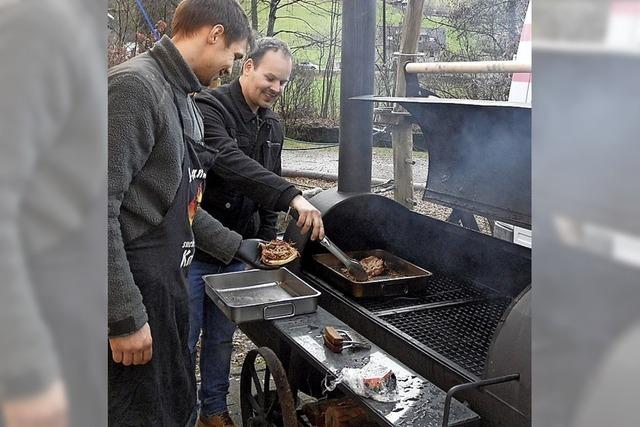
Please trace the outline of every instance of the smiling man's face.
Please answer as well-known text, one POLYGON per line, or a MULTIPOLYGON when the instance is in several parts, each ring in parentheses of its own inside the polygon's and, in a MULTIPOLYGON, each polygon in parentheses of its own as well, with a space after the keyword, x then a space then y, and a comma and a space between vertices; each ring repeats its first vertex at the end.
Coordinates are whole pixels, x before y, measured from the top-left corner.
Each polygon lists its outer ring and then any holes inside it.
MULTIPOLYGON (((227 43, 225 33, 210 35, 206 46, 202 51, 198 68, 193 70, 201 83, 206 86, 213 80, 221 77, 231 72, 234 61, 242 59, 246 55, 247 40, 245 39, 227 43)), ((211 34, 215 34, 214 30, 211 34)))
POLYGON ((243 67, 243 71, 241 81, 242 91, 248 105, 255 111, 260 107, 267 108, 271 108, 284 89, 290 77, 292 68, 292 59, 288 56, 284 55, 281 51, 267 51, 257 64, 253 59, 247 60, 243 67))

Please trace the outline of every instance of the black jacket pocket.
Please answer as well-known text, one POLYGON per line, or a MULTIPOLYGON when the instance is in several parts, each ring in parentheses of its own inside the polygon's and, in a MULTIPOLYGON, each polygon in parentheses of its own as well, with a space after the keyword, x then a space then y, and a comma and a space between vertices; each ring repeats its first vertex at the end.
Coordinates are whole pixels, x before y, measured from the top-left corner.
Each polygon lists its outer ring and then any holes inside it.
POLYGON ((280 157, 282 149, 282 144, 270 141, 266 141, 263 145, 263 154, 264 164, 265 168, 271 171, 279 173, 280 165, 280 157))

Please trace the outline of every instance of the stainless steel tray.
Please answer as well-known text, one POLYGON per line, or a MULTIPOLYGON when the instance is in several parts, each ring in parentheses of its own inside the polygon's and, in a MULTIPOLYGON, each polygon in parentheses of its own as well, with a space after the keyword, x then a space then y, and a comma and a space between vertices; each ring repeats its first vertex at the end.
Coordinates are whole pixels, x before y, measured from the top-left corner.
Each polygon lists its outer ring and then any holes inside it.
POLYGON ((231 321, 239 323, 260 320, 272 320, 310 313, 316 311, 319 292, 285 268, 280 268, 275 270, 251 270, 203 276, 206 286, 206 293, 231 321))
POLYGON ((317 264, 319 274, 331 284, 356 298, 368 298, 373 297, 396 296, 422 291, 427 283, 427 279, 432 273, 386 251, 380 249, 345 252, 350 257, 359 260, 369 256, 375 256, 383 259, 386 265, 397 274, 393 276, 384 274, 367 281, 359 282, 345 274, 342 263, 333 255, 329 253, 313 255, 313 259, 317 264))

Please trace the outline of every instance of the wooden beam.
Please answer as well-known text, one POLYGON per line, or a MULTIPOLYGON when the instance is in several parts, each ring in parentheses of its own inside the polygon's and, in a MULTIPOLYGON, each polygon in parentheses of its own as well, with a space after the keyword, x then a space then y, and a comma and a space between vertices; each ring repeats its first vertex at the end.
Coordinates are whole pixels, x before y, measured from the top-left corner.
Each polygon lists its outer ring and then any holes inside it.
MULTIPOLYGON (((392 131, 392 137, 394 164, 394 179, 396 183, 394 194, 394 200, 410 209, 414 207, 413 182, 413 164, 412 151, 413 147, 411 122, 405 118, 401 118, 392 131)), ((424 0, 409 0, 405 12, 403 20, 400 53, 397 61, 398 65, 396 83, 395 96, 402 97, 406 95, 406 84, 403 69, 403 65, 408 56, 403 58, 402 54, 414 54, 417 49, 423 15, 424 0)), ((402 108, 397 105, 397 109, 402 108)))

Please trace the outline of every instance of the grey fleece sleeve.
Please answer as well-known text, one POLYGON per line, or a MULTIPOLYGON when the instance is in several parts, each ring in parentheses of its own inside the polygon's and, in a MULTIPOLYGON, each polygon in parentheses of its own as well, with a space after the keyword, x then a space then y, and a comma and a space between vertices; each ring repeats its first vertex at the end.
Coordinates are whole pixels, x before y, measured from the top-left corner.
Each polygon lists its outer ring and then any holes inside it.
POLYGON ((226 264, 232 260, 239 247, 242 240, 241 235, 227 228, 201 208, 198 208, 192 227, 197 248, 202 250, 226 264))
POLYGON ((0 238, 0 400, 20 397, 42 390, 60 375, 51 335, 42 318, 33 290, 33 285, 28 273, 28 264, 20 233, 19 222, 23 197, 29 189, 25 185, 37 169, 38 157, 60 131, 59 124, 67 112, 56 97, 69 92, 71 88, 68 69, 49 64, 47 79, 42 78, 42 69, 33 66, 31 58, 50 58, 49 46, 34 37, 20 37, 37 27, 24 24, 25 18, 33 14, 34 5, 29 2, 18 2, 0 6, 0 57, 5 59, 0 67, 0 81, 2 85, 0 127, 0 238), (29 55, 18 55, 17 52, 29 52, 29 55), (18 39, 22 41, 17 45, 14 41, 18 39))
POLYGON ((157 113, 151 92, 142 79, 133 74, 122 74, 109 77, 108 88, 108 270, 108 316, 109 336, 117 336, 130 334, 136 331, 147 322, 147 316, 140 291, 134 282, 125 251, 119 219, 120 209, 124 196, 136 174, 141 170, 148 158, 154 145, 154 123, 157 123, 157 113))

